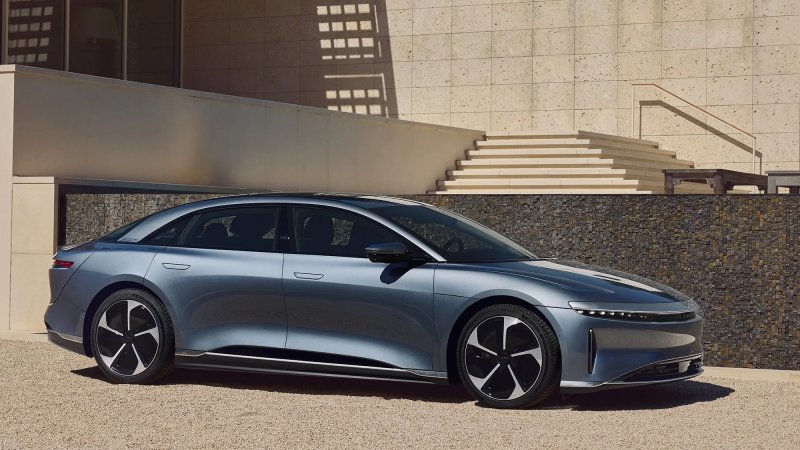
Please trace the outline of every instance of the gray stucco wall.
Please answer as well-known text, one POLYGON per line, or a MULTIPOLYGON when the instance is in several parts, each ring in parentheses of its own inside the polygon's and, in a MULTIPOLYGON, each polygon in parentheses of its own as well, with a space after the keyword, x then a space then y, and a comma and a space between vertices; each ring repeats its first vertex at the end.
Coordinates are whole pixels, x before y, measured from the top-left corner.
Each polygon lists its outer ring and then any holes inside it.
MULTIPOLYGON (((708 365, 800 370, 800 196, 655 196, 503 195, 499 196, 452 195, 448 196, 417 196, 413 198, 455 211, 494 228, 541 256, 557 256, 610 267, 652 278, 685 292, 696 298, 706 318, 705 347, 708 365)), ((65 242, 76 242, 95 237, 122 224, 163 208, 206 197, 197 195, 144 194, 104 195, 81 194, 65 196, 65 242)))

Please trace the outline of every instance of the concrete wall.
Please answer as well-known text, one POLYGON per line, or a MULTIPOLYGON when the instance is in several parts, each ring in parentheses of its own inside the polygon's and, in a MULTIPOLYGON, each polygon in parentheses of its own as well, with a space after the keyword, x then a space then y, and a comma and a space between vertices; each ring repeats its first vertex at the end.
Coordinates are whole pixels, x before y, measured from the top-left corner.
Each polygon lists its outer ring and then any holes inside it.
MULTIPOLYGON (((800 242, 797 238, 800 233, 800 196, 674 196, 640 195, 635 196, 593 195, 448 195, 413 197, 456 211, 498 230, 541 256, 556 256, 615 268, 663 282, 696 298, 706 320, 704 336, 706 360, 709 365, 800 370, 800 242)), ((68 195, 66 199, 66 234, 69 241, 80 241, 97 236, 121 224, 163 208, 200 198, 196 196, 166 195, 68 195)))
POLYGON ((422 193, 434 188, 435 184, 482 132, 343 113, 291 105, 29 68, 6 66, 0 70, 0 77, 14 77, 15 106, 13 128, 13 173, 17 176, 47 176, 123 180, 160 183, 290 190, 294 189, 380 193, 422 193))
POLYGON ((11 251, 11 229, 12 225, 11 216, 12 194, 12 156, 14 96, 14 79, 10 77, 0 77, 0 331, 9 329, 9 306, 11 251))
MULTIPOLYGON (((335 109, 353 110, 431 123, 496 131, 581 129, 630 136, 632 82, 655 82, 758 137, 757 152, 763 152, 760 170, 800 168, 800 7, 800 2, 781 0, 378 0, 372 2, 272 0, 232 1, 186 0, 184 15, 184 83, 186 87, 335 109)), ((753 141, 748 136, 649 87, 637 88, 636 134, 659 142, 702 167, 715 166, 750 171, 753 141)))

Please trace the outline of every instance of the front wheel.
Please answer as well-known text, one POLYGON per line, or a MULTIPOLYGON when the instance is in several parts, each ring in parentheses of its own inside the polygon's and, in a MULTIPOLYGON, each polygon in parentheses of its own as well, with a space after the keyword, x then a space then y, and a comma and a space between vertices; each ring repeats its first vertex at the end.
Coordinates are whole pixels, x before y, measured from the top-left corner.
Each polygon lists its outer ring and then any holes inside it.
POLYGON ((164 305, 147 292, 136 289, 124 289, 110 295, 99 307, 92 324, 91 345, 93 354, 101 371, 113 382, 142 384, 155 382, 168 374, 174 363, 174 334, 171 321, 164 305))
POLYGON ((459 340, 457 357, 459 374, 467 390, 480 402, 488 406, 498 408, 521 408, 533 406, 549 397, 558 386, 560 357, 557 339, 553 331, 538 315, 527 309, 516 305, 505 304, 488 307, 480 311, 471 318, 462 332, 459 340))

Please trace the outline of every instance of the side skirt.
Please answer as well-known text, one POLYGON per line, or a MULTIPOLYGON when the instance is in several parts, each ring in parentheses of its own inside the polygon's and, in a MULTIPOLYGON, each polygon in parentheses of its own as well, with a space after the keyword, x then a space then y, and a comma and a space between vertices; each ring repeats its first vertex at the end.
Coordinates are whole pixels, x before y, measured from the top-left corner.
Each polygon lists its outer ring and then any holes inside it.
POLYGON ((210 352, 192 352, 182 351, 175 354, 175 367, 263 373, 289 374, 336 377, 401 381, 443 384, 448 384, 447 374, 442 372, 425 371, 331 363, 238 355, 210 352))

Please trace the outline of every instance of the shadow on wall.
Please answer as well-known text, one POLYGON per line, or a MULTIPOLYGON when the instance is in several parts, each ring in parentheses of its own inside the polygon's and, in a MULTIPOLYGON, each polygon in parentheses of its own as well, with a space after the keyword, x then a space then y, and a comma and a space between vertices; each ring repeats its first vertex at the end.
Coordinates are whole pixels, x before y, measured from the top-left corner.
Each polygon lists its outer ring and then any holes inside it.
MULTIPOLYGON (((268 20, 266 31, 267 40, 290 40, 286 45, 273 47, 265 56, 267 66, 274 66, 272 59, 298 64, 299 70, 278 70, 270 72, 275 78, 266 77, 264 98, 278 100, 286 98, 270 86, 270 82, 280 86, 296 86, 299 104, 338 111, 397 118, 398 113, 394 74, 388 34, 388 25, 385 0, 366 2, 327 0, 303 3, 299 16, 281 18, 291 21, 296 21, 295 26, 288 29, 271 29, 268 20), (293 59, 290 55, 275 55, 274 49, 298 52, 293 59), (294 37, 273 35, 293 32, 294 37), (279 78, 299 76, 297 80, 279 78)), ((268 8, 291 9, 281 4, 294 3, 297 0, 279 0, 266 3, 268 8)))

